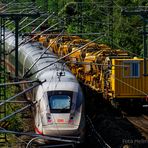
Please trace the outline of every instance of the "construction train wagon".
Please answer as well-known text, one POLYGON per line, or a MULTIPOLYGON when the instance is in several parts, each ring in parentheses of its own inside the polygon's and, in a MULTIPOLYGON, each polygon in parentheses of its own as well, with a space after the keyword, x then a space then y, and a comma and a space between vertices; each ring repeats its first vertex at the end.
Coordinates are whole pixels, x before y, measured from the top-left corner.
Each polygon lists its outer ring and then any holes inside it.
POLYGON ((62 57, 68 54, 69 55, 65 59, 71 70, 77 77, 81 81, 86 85, 98 92, 103 94, 104 98, 116 105, 120 102, 120 104, 124 104, 126 102, 135 102, 141 105, 147 105, 148 87, 147 88, 148 77, 144 75, 144 60, 145 59, 131 56, 128 51, 123 50, 119 49, 113 49, 105 44, 100 44, 75 36, 60 36, 56 37, 46 36, 46 40, 43 36, 38 39, 45 45, 51 47, 50 49, 60 57, 62 57))
POLYGON ((139 58, 133 58, 131 59, 112 59, 112 65, 110 77, 110 91, 109 96, 110 94, 111 98, 118 100, 132 99, 133 101, 133 99, 139 102, 144 102, 148 101, 147 99, 148 89, 147 85, 148 80, 148 76, 144 76, 144 60, 139 58), (119 65, 121 66, 118 66, 119 65))

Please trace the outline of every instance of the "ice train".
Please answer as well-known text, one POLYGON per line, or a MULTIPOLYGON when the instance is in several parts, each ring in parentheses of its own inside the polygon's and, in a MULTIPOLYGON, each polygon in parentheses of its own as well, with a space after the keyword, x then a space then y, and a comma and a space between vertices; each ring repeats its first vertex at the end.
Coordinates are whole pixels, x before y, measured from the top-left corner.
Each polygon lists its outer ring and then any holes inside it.
MULTIPOLYGON (((75 137, 80 139, 78 140, 83 143, 85 132, 85 113, 84 106, 85 104, 82 90, 80 85, 75 77, 68 68, 61 62, 55 62, 58 59, 56 55, 49 50, 45 52, 46 48, 42 46, 40 42, 30 42, 25 44, 20 45, 18 51, 19 56, 18 57, 18 61, 19 77, 23 77, 30 67, 32 67, 29 73, 36 73, 29 77, 29 80, 37 79, 41 81, 47 80, 43 84, 32 90, 27 96, 29 100, 33 101, 37 101, 35 108, 34 116, 35 132, 38 134, 45 135, 62 137, 66 137, 70 139, 75 137), (52 61, 56 63, 44 69, 44 67, 48 66, 52 61), (40 58, 36 64, 33 63, 39 58, 40 58), (41 58, 41 54, 45 53, 41 58), (43 68, 40 72, 39 70, 43 68), (38 71, 37 73, 34 72, 38 71)), ((6 53, 8 53, 6 60, 6 65, 9 72, 14 73, 15 71, 15 52, 11 52, 15 49, 15 37, 13 33, 7 30, 5 32, 6 39, 5 42, 6 53)), ((19 36, 19 44, 22 42, 23 38, 19 36)))

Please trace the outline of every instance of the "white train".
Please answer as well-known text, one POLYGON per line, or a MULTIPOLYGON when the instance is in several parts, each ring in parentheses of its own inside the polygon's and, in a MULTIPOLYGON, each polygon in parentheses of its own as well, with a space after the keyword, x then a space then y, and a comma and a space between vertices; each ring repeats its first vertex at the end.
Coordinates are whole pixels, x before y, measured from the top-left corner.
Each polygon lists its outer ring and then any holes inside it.
MULTIPOLYGON (((65 65, 64 67, 62 62, 58 62, 40 71, 29 77, 29 80, 33 80, 37 79, 41 81, 47 80, 43 84, 32 90, 27 96, 29 100, 33 101, 37 101, 35 108, 34 115, 35 131, 37 134, 46 135, 57 137, 66 137, 70 139, 74 137, 80 137, 80 142, 83 142, 85 134, 85 122, 84 103, 84 99, 82 91, 80 86, 74 75, 70 71, 65 65)), ((19 55, 18 63, 19 71, 19 77, 23 77, 26 72, 35 62, 41 55, 46 49, 40 43, 36 42, 29 42, 31 43, 24 44, 20 46, 18 51, 19 55)), ((8 70, 13 74, 15 70, 15 51, 11 52, 15 47, 15 39, 14 34, 7 30, 6 29, 5 34, 6 38, 5 43, 6 52, 9 53, 7 57, 6 64, 8 70)), ((43 56, 32 68, 30 72, 32 74, 37 71, 47 66, 52 62, 56 61, 58 59, 57 56, 52 53, 48 50, 43 56)), ((22 38, 19 36, 19 43, 22 42, 22 38)))

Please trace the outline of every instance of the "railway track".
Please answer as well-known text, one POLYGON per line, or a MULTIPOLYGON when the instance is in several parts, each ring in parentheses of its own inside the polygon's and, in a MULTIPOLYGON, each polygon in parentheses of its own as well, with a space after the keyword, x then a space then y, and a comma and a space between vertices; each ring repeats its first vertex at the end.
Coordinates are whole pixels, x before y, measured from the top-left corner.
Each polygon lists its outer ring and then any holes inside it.
MULTIPOLYGON (((86 119, 88 125, 88 129, 87 133, 88 137, 86 138, 89 138, 90 139, 91 137, 91 142, 89 143, 85 142, 86 144, 85 145, 87 148, 88 144, 89 144, 95 148, 101 148, 99 147, 106 148, 111 148, 106 142, 103 138, 97 131, 95 128, 95 127, 90 117, 87 115, 86 117, 87 121, 86 119)), ((88 139, 86 140, 89 141, 88 139)))
POLYGON ((144 115, 140 115, 142 116, 134 117, 126 117, 137 129, 141 132, 142 136, 144 136, 147 141, 148 139, 148 116, 144 115))

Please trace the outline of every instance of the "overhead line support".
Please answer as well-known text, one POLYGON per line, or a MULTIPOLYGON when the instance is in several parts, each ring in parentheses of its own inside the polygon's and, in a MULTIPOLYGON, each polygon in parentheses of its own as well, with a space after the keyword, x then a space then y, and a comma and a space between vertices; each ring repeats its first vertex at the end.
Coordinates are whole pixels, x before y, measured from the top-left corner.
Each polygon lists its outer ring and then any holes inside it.
POLYGON ((148 76, 147 69, 147 56, 148 58, 147 51, 147 33, 148 35, 146 28, 147 23, 148 21, 147 22, 148 18, 148 10, 141 10, 137 11, 139 10, 131 11, 122 10, 122 14, 127 16, 131 16, 136 15, 141 16, 143 21, 143 44, 144 52, 143 56, 144 60, 144 76, 148 76))
POLYGON ((15 13, 0 13, 0 17, 3 18, 9 18, 13 20, 15 24, 15 75, 17 79, 18 75, 18 44, 19 30, 19 21, 24 17, 38 17, 41 15, 39 13, 29 14, 23 13, 25 14, 21 13, 23 14, 15 13))

